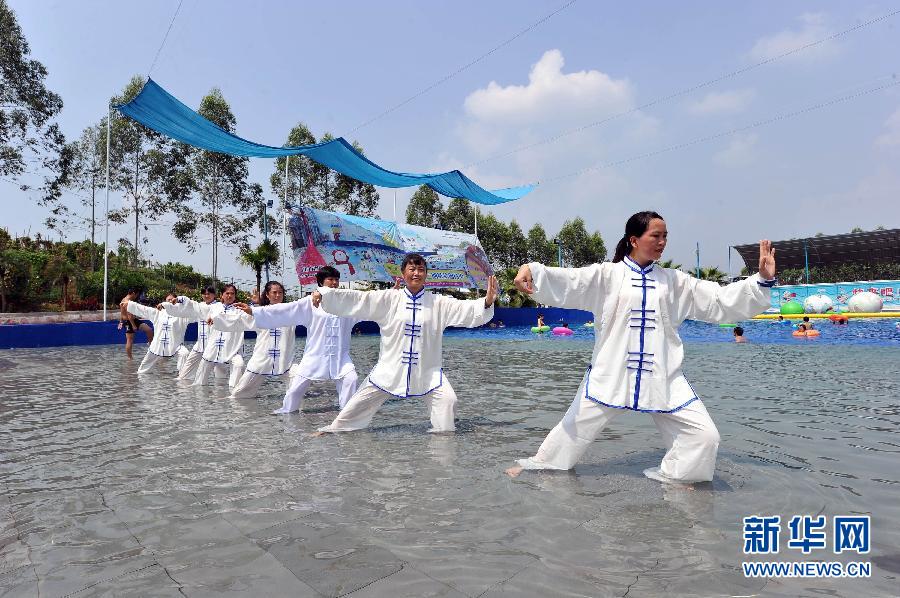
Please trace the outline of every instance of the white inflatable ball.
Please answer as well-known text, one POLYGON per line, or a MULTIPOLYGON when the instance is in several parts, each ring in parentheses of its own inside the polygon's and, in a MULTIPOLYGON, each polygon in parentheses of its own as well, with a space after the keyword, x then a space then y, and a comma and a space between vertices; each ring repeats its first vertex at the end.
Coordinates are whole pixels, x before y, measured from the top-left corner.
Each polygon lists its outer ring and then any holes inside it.
POLYGON ((833 301, 829 296, 822 294, 818 294, 808 297, 804 302, 804 309, 805 313, 825 313, 828 309, 833 307, 833 301))
POLYGON ((879 295, 868 291, 855 294, 849 299, 847 304, 849 312, 863 312, 868 313, 881 312, 883 305, 883 301, 879 295))

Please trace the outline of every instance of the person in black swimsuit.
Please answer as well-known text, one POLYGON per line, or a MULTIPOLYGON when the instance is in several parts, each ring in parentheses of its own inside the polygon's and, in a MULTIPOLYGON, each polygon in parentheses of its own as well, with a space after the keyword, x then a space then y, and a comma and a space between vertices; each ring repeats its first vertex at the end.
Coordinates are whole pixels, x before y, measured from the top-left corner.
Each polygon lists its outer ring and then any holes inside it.
POLYGON ((140 293, 140 289, 132 288, 127 293, 120 303, 120 315, 118 329, 124 329, 126 337, 126 344, 125 349, 128 360, 132 360, 132 350, 135 334, 138 330, 142 330, 146 334, 148 343, 153 339, 153 330, 147 323, 141 322, 132 314, 126 310, 129 301, 136 301, 140 293))

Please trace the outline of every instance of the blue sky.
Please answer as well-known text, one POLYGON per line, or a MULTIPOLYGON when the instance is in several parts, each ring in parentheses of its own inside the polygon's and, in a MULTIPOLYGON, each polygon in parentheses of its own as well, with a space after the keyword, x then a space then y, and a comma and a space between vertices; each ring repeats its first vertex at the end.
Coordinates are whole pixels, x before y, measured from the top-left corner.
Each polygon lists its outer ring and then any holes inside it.
MULTIPOLYGON (((389 169, 425 173, 458 167, 488 188, 540 181, 538 189, 522 200, 491 209, 501 219, 516 218, 525 230, 539 220, 552 235, 566 219, 581 215, 612 249, 622 232, 625 219, 636 210, 655 209, 666 217, 671 237, 665 257, 693 266, 695 242, 700 242, 702 264, 727 267, 727 245, 883 226, 900 228, 900 85, 766 125, 667 151, 660 151, 900 80, 900 13, 804 51, 643 109, 639 107, 898 10, 897 3, 792 2, 716 3, 683 2, 601 3, 580 0, 419 98, 364 127, 356 127, 462 67, 568 2, 240 2, 185 0, 150 76, 191 107, 214 86, 221 88, 237 118, 239 136, 280 146, 292 126, 303 120, 318 136, 327 131, 359 140, 370 158, 389 169), (623 112, 611 122, 503 157, 497 156, 623 112)), ((147 74, 179 2, 128 3, 9 0, 36 58, 49 68, 48 86, 64 98, 61 127, 71 139, 104 115, 107 100, 135 74, 147 74)), ((181 260, 208 272, 210 251, 186 254, 162 225, 151 234, 153 260, 181 260)), ((46 213, 34 206, 3 215, 2 224, 13 233, 41 230, 46 213)), ((252 160, 250 179, 267 187, 273 161, 252 160)), ((248 280, 251 274, 235 263, 227 247, 220 274, 248 280)), ((18 206, 23 194, 9 183, 0 182, 4 204, 18 206)), ((381 216, 392 218, 393 190, 382 190, 381 216)), ((413 189, 398 190, 398 212, 402 214, 413 189)), ((110 239, 128 235, 127 227, 113 228, 110 239)), ((85 231, 71 230, 67 239, 85 238, 85 231)))

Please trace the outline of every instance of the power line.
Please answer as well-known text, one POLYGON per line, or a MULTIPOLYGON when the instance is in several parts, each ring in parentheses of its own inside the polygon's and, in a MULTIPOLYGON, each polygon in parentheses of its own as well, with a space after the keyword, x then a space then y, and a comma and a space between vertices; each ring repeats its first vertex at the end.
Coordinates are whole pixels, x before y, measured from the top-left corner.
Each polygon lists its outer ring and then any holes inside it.
POLYGON ((183 3, 183 0, 180 0, 175 12, 171 20, 167 30, 158 50, 148 71, 147 75, 149 79, 149 77, 154 67, 166 42, 173 25, 183 3))
POLYGON ((486 58, 542 24, 557 14, 573 5, 578 0, 570 0, 569 2, 502 42, 485 53, 433 83, 417 93, 411 96, 394 106, 373 117, 352 129, 347 135, 352 134, 404 106, 432 90, 486 58))
POLYGON ((463 168, 469 168, 483 164, 487 162, 506 157, 543 145, 553 143, 567 137, 605 124, 617 119, 657 105, 719 83, 758 68, 839 38, 856 31, 885 20, 899 14, 899 9, 887 14, 856 25, 839 32, 784 52, 778 55, 730 72, 658 98, 628 110, 623 111, 597 121, 565 131, 542 140, 518 147, 508 151, 488 157, 482 160, 468 164, 463 168))
POLYGON ((766 119, 756 121, 747 125, 680 143, 613 162, 599 164, 581 169, 577 171, 547 179, 541 182, 544 184, 561 180, 594 171, 613 167, 711 141, 799 116, 811 112, 869 95, 895 86, 900 85, 900 79, 893 75, 892 82, 862 91, 812 105, 795 111, 782 114, 766 119))

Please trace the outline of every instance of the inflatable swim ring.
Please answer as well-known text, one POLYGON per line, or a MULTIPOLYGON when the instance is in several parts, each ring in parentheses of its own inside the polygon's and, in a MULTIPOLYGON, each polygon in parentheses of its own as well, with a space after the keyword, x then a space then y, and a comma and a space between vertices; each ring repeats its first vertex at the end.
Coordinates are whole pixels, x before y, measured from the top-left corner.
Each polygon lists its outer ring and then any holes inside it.
POLYGON ((832 314, 827 318, 833 323, 848 323, 848 317, 844 315, 838 314, 832 314))
POLYGON ((550 326, 545 325, 540 327, 536 326, 531 328, 532 333, 541 333, 550 331, 550 326))
POLYGON ((737 327, 737 324, 730 324, 726 323, 725 324, 721 324, 717 325, 720 327, 727 328, 733 328, 737 327))
POLYGON ((796 330, 791 334, 795 337, 817 337, 821 334, 818 330, 813 329, 813 330, 804 331, 796 330))
POLYGON ((555 335, 561 335, 566 336, 573 335, 573 331, 571 329, 564 327, 554 327, 551 332, 555 335))
POLYGON ((594 328, 594 322, 584 323, 584 327, 589 328, 594 328))

